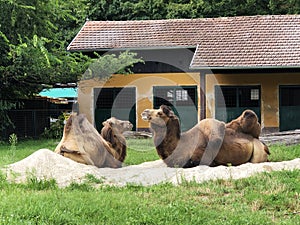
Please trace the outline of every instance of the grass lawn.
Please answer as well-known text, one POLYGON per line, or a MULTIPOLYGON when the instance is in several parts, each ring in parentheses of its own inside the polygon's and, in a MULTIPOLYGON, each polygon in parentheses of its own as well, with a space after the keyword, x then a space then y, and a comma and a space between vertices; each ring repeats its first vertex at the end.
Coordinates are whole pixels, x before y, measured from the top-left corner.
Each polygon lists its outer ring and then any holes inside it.
MULTIPOLYGON (((123 188, 106 186, 95 189, 91 184, 98 181, 92 179, 88 182, 80 185, 73 184, 63 189, 58 188, 55 181, 38 181, 32 177, 26 184, 8 184, 4 175, 0 175, 0 224, 117 224, 292 224, 300 224, 300 170, 267 173, 263 173, 246 179, 236 180, 218 180, 199 184, 192 182, 185 183, 178 186, 174 186, 170 184, 163 184, 146 187, 134 185, 129 185, 123 188)), ((17 161, 29 155, 40 148, 54 149, 58 140, 26 140, 18 143, 14 149, 7 143, 0 143, 0 166, 17 161)), ((125 164, 130 165, 158 159, 151 139, 129 139, 128 144, 128 153, 125 164)), ((271 161, 277 161, 288 160, 300 157, 300 145, 290 146, 277 146, 271 146, 271 161)))

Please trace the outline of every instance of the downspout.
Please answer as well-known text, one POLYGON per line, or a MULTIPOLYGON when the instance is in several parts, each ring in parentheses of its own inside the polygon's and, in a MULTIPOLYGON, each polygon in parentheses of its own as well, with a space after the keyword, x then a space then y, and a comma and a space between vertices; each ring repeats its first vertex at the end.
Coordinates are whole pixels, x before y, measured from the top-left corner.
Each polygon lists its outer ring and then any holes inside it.
POLYGON ((206 74, 207 74, 206 70, 201 70, 200 73, 200 120, 202 120, 206 118, 206 74))

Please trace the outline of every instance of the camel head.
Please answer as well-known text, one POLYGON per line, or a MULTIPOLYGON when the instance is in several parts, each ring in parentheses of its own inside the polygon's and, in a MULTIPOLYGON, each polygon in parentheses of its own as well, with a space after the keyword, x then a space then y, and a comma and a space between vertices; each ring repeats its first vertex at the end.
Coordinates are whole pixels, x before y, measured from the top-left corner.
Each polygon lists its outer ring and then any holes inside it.
POLYGON ((174 119, 177 118, 177 117, 171 109, 171 108, 165 105, 161 105, 159 109, 147 109, 143 111, 141 115, 143 120, 146 121, 150 122, 152 124, 163 127, 164 125, 165 127, 167 123, 170 119, 174 119))
POLYGON ((240 124, 243 131, 244 132, 252 135, 253 137, 258 138, 261 132, 261 127, 258 121, 258 118, 255 112, 251 110, 247 109, 248 110, 245 110, 239 118, 240 118, 240 124))
POLYGON ((103 126, 109 126, 114 130, 122 134, 123 133, 126 131, 131 131, 133 127, 132 123, 128 121, 116 119, 115 117, 111 117, 102 123, 103 126))
POLYGON ((241 116, 241 122, 244 123, 256 123, 258 122, 258 118, 255 112, 251 110, 248 109, 244 111, 241 116))

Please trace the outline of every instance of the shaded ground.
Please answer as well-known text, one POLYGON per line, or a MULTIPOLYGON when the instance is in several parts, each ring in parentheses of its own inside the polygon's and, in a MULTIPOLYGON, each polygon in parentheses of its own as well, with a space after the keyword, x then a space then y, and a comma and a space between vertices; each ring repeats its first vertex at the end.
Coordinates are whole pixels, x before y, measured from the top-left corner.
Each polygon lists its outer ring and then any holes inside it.
POLYGON ((275 132, 277 133, 266 134, 260 137, 260 141, 261 140, 267 144, 284 144, 289 145, 296 144, 300 143, 300 130, 293 130, 294 131, 275 132))

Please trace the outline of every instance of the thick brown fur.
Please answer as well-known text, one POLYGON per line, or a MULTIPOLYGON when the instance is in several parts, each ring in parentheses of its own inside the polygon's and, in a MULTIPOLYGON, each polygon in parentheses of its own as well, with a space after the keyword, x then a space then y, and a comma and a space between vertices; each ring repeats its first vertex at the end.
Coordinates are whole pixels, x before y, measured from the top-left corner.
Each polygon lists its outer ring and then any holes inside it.
POLYGON ((126 140, 123 134, 125 131, 129 131, 132 129, 133 125, 128 121, 119 120, 114 117, 112 117, 102 123, 104 127, 102 128, 101 132, 101 136, 108 142, 109 142, 117 154, 116 158, 120 161, 124 162, 126 155, 126 140))
POLYGON ((84 114, 78 115, 76 114, 72 114, 67 121, 64 127, 63 137, 60 142, 56 147, 55 152, 73 160, 77 162, 89 165, 93 165, 97 167, 106 167, 117 168, 121 167, 122 163, 117 159, 118 154, 115 151, 106 140, 103 139, 103 138, 94 127, 87 119, 84 114))
POLYGON ((230 128, 236 131, 236 132, 240 132, 251 135, 252 136, 255 138, 259 138, 261 131, 261 127, 258 121, 258 118, 254 111, 247 109, 249 110, 246 110, 237 118, 226 124, 226 128, 230 128))
POLYGON ((145 110, 142 114, 142 118, 150 123, 150 126, 154 134, 153 138, 158 154, 169 167, 191 167, 199 165, 208 165, 212 166, 223 165, 239 165, 248 162, 263 162, 267 161, 267 154, 265 150, 265 146, 260 141, 249 134, 234 129, 234 127, 226 128, 225 123, 214 119, 206 119, 202 120, 195 126, 186 132, 182 133, 180 131, 180 123, 178 118, 170 108, 163 105, 158 110, 150 109, 145 110))
POLYGON ((236 134, 241 133, 247 134, 255 138, 253 142, 255 147, 254 150, 253 157, 251 162, 255 162, 260 161, 265 159, 265 153, 270 154, 268 147, 263 143, 259 141, 255 140, 255 139, 259 139, 259 137, 261 133, 261 126, 259 122, 258 123, 258 118, 255 112, 251 110, 247 109, 237 118, 226 124, 226 129, 232 129, 236 134), (261 148, 261 145, 263 145, 264 150, 265 151, 260 153, 260 152, 256 150, 261 148))

